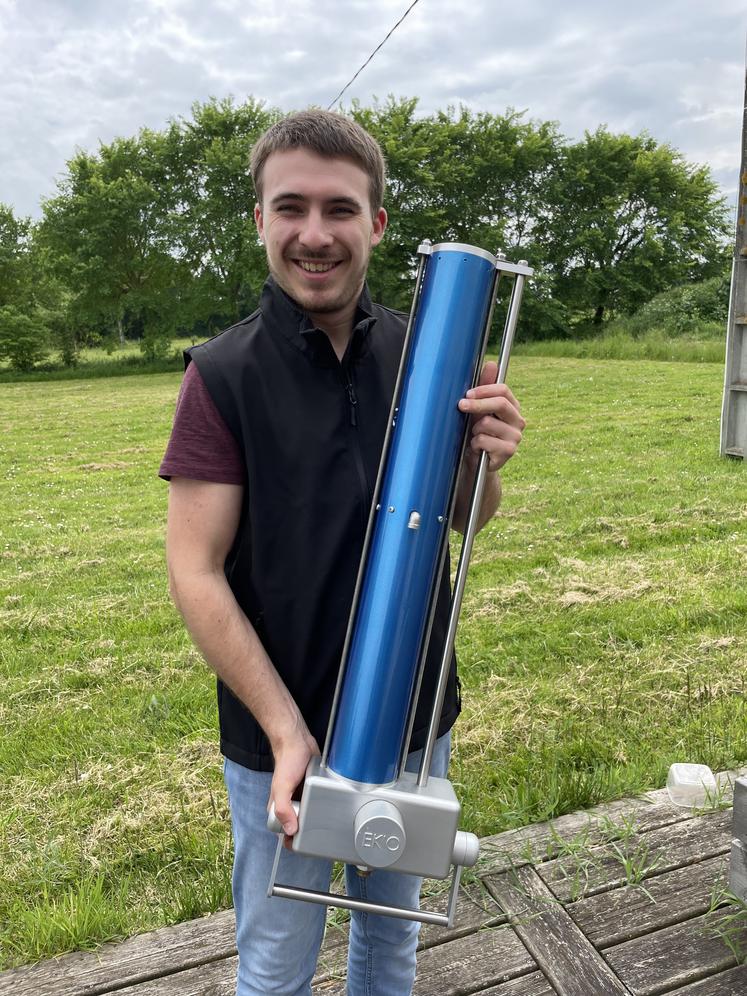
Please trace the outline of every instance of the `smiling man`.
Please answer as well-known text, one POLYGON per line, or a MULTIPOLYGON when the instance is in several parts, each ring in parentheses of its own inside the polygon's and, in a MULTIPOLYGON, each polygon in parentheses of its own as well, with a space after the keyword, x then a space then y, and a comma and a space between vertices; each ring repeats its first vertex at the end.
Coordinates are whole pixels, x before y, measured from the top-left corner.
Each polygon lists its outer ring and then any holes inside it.
MULTIPOLYGON (((343 115, 313 109, 280 120, 257 141, 250 161, 257 195, 254 216, 271 271, 255 314, 185 354, 187 367, 161 475, 170 480, 167 550, 172 595, 198 648, 217 675, 221 743, 234 837, 233 889, 239 957, 237 996, 309 994, 325 923, 323 906, 265 897, 277 840, 264 826, 271 802, 289 837, 298 829, 291 800, 325 734, 406 325, 405 315, 371 302, 365 284, 369 255, 385 234, 384 163, 379 146, 368 133, 343 115)), ((354 912, 351 921, 347 983, 350 996, 405 996, 413 990, 418 924, 354 912)), ((454 527, 463 524, 477 454, 488 451, 491 471, 481 510, 483 523, 495 512, 501 493, 497 471, 516 450, 525 424, 508 388, 495 385, 495 365, 488 364, 478 387, 459 403, 472 417, 472 438, 455 508, 454 527)), ((442 577, 407 766, 417 766, 430 712, 448 615, 448 563, 442 577)), ((421 883, 414 877, 379 870, 364 878, 347 868, 346 891, 389 905, 417 905, 421 883)), ((284 851, 279 880, 326 892, 332 863, 284 851)), ((446 775, 451 727, 460 712, 456 668, 453 662, 431 771, 446 775)))

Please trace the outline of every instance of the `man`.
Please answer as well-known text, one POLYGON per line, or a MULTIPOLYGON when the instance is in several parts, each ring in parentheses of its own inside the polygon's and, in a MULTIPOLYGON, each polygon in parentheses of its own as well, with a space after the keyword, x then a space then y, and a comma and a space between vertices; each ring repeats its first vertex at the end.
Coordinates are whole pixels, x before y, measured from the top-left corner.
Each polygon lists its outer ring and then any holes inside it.
MULTIPOLYGON (((406 324, 405 316, 371 303, 364 285, 369 255, 385 234, 384 163, 378 144, 363 129, 342 115, 313 110, 289 116, 269 129, 252 149, 252 170, 258 201, 253 212, 271 271, 257 313, 187 353, 187 369, 161 474, 170 479, 167 549, 172 594, 195 642, 217 675, 221 736, 234 839, 233 887, 239 955, 237 996, 308 994, 324 929, 324 907, 265 897, 276 840, 264 827, 270 803, 289 837, 298 829, 291 799, 324 737, 406 324)), ((481 513, 483 523, 493 515, 501 496, 498 470, 515 451, 525 426, 517 402, 507 387, 495 385, 495 364, 487 364, 480 385, 458 404, 472 416, 472 438, 455 510, 454 526, 463 526, 475 464, 481 449, 490 453, 490 472, 481 513)), ((418 926, 406 921, 355 913, 351 925, 347 984, 350 996, 399 996, 412 992, 418 926)), ((448 605, 448 569, 442 579, 409 763, 416 765, 433 694, 448 605)), ((382 902, 417 905, 419 880, 379 870, 364 879, 349 869, 347 891, 382 902)), ((327 891, 332 863, 283 852, 279 880, 327 891)), ((453 666, 431 772, 446 775, 450 730, 460 708, 453 666)))

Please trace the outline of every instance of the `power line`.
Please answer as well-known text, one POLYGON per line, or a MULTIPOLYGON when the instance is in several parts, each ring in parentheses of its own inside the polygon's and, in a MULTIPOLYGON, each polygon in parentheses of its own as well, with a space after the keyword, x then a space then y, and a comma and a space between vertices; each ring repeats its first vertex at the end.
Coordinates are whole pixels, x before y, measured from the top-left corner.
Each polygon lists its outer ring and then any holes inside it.
POLYGON ((408 8, 373 52, 369 56, 350 80, 330 103, 326 109, 330 111, 337 102, 383 46, 420 0, 414 0, 408 8))

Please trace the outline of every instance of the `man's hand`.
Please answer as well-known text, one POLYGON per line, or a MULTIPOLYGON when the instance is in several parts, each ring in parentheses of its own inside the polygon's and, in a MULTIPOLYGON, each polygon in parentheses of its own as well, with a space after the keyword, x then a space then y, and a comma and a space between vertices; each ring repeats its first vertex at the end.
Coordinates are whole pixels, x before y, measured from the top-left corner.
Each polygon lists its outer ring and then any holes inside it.
POLYGON ((473 474, 481 452, 485 451, 489 458, 488 470, 492 472, 499 470, 514 454, 521 440, 526 423, 520 413, 520 405, 508 387, 496 384, 497 364, 491 360, 483 368, 478 386, 468 391, 466 397, 459 401, 460 410, 471 415, 471 439, 466 455, 467 467, 473 474))
POLYGON ((458 532, 464 532, 472 488, 480 454, 486 452, 489 458, 488 466, 489 474, 486 479, 477 525, 479 530, 493 516, 500 502, 501 494, 500 477, 496 472, 513 456, 521 440, 526 423, 521 415, 518 401, 506 385, 496 385, 497 363, 490 361, 483 368, 478 386, 468 391, 466 397, 459 401, 460 410, 471 415, 471 438, 467 447, 458 485, 452 525, 458 532))
POLYGON ((275 765, 268 807, 272 806, 285 834, 286 847, 290 847, 290 839, 298 830, 298 821, 292 803, 293 795, 302 783, 310 760, 314 756, 320 754, 319 746, 299 718, 300 726, 292 735, 273 745, 275 765))

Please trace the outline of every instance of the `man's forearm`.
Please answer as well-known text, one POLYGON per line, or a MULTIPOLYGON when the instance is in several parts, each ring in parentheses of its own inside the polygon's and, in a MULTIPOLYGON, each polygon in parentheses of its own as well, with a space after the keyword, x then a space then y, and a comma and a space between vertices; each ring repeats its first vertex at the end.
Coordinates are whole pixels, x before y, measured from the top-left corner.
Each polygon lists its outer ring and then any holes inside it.
POLYGON ((205 572, 172 578, 172 595, 195 643, 212 669, 251 712, 267 736, 275 752, 290 738, 306 732, 306 727, 296 704, 267 654, 256 632, 238 604, 223 575, 205 572))
MULTIPOLYGON (((473 461, 466 459, 462 465, 452 521, 453 528, 463 534, 466 526, 470 500, 476 472, 473 461)), ((482 529, 485 524, 491 519, 499 507, 502 493, 500 476, 498 472, 487 472, 478 518, 478 530, 482 529)))

